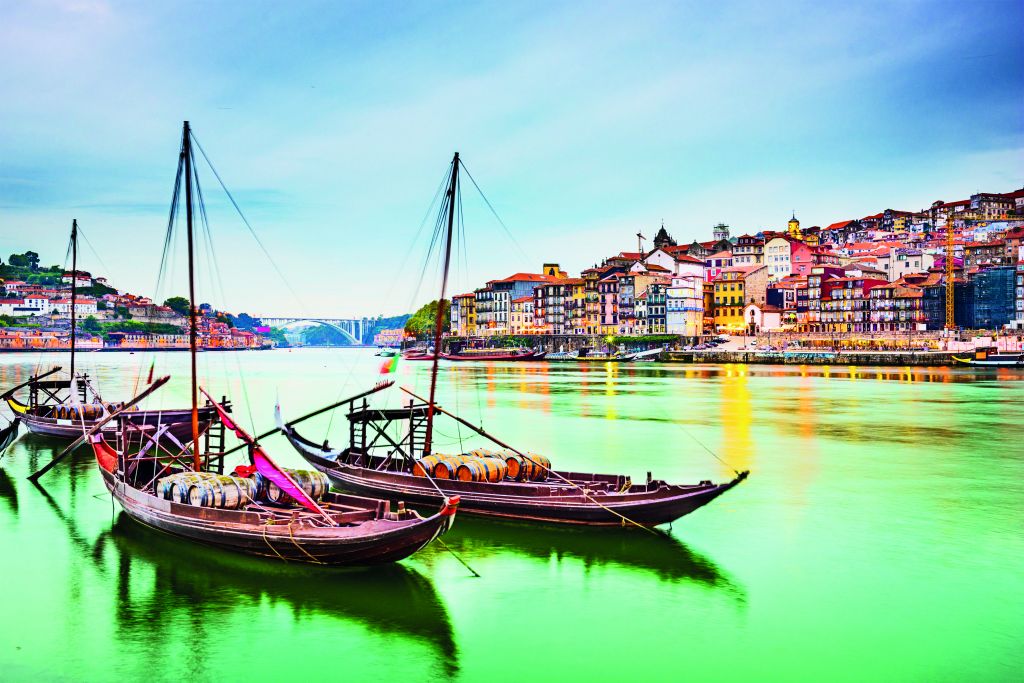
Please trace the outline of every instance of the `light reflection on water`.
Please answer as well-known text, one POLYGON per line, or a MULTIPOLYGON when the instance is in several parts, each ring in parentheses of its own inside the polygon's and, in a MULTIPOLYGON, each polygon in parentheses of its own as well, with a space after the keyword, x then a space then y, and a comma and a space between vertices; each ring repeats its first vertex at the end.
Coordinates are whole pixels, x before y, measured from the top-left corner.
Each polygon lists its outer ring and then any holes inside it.
MULTIPOLYGON (((113 510, 85 452, 47 476, 40 491, 23 478, 60 448, 48 440, 24 436, 0 463, 0 547, 6 549, 5 610, 19 616, 0 626, 0 677, 86 680, 220 678, 221 663, 272 678, 342 674, 351 680, 575 680, 583 670, 590 680, 675 679, 683 667, 693 677, 720 680, 791 678, 794 671, 818 680, 925 679, 961 673, 975 679, 1006 679, 1023 664, 1016 636, 1022 629, 1020 509, 1024 508, 1024 457, 1018 443, 1024 412, 1024 372, 968 369, 729 365, 462 363, 441 368, 438 400, 512 443, 547 454, 560 466, 686 481, 730 476, 732 469, 752 469, 751 479, 707 508, 679 522, 663 539, 627 530, 571 530, 460 518, 446 542, 484 576, 476 580, 438 546, 388 570, 330 572, 270 563, 193 546, 137 526, 113 510), (700 443, 729 464, 725 466, 704 452, 700 443)), ((367 351, 305 351, 204 356, 204 381, 232 397, 247 420, 236 369, 245 369, 252 417, 259 431, 269 426, 272 403, 279 394, 287 414, 300 414, 374 382, 378 363, 367 351)), ((129 391, 144 358, 90 353, 88 370, 114 399, 129 391)), ((162 402, 181 402, 186 390, 184 354, 157 359, 176 378, 162 402)), ((0 356, 0 387, 21 381, 38 359, 0 356)), ((310 435, 340 443, 347 428, 342 415, 309 422, 310 435)), ((407 363, 399 368, 398 383, 425 387, 428 365, 407 363)), ((439 424, 439 436, 470 448, 476 442, 450 424, 439 424)), ((284 465, 301 464, 280 438, 265 443, 284 465)))

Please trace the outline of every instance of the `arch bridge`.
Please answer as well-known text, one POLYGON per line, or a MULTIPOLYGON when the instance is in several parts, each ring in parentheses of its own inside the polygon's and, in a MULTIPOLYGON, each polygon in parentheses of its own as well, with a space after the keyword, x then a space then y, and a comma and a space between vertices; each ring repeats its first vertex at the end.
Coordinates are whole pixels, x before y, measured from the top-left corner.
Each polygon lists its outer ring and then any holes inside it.
POLYGON ((355 345, 362 345, 364 332, 366 323, 365 319, 348 319, 317 317, 262 317, 258 318, 264 326, 276 327, 284 329, 317 325, 330 328, 335 330, 351 343, 355 345))

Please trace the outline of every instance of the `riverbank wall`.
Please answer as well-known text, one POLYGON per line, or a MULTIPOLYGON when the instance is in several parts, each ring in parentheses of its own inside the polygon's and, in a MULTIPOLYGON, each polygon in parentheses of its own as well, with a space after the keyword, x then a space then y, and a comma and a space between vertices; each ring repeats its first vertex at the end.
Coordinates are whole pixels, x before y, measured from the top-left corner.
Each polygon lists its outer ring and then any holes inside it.
POLYGON ((871 352, 845 351, 841 352, 805 351, 774 352, 768 351, 709 350, 705 351, 664 351, 658 360, 671 363, 716 364, 774 364, 797 365, 846 365, 869 366, 946 366, 954 364, 952 352, 899 351, 871 352))

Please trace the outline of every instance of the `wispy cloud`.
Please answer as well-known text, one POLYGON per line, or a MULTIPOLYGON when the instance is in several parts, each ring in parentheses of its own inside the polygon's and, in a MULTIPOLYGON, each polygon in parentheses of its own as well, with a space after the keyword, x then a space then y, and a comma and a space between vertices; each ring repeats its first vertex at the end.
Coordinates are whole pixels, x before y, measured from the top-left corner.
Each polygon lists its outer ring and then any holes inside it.
MULTIPOLYGON (((758 3, 518 3, 470 5, 343 3, 177 3, 170 5, 65 0, 0 7, 0 60, 18 67, 0 71, 0 228, 5 249, 59 242, 71 212, 101 228, 91 233, 117 267, 113 279, 148 284, 153 265, 136 253, 160 248, 182 121, 188 117, 230 188, 285 271, 323 313, 370 313, 395 307, 386 290, 410 290, 420 271, 392 272, 395 251, 404 253, 453 151, 459 150, 527 254, 511 246, 472 192, 465 194, 471 244, 460 275, 468 287, 507 270, 531 269, 549 258, 575 269, 630 246, 637 228, 652 229, 662 218, 680 241, 702 236, 719 220, 744 231, 779 225, 794 207, 809 225, 885 208, 918 208, 933 197, 1024 185, 1019 153, 1024 143, 1019 104, 1024 94, 1024 56, 1014 29, 1024 21, 1021 3, 902 2, 887 4, 758 3), (976 54, 949 48, 950 34, 961 44, 986 45, 976 54)), ((244 231, 207 173, 203 179, 216 228, 239 257, 222 264, 231 307, 284 311, 293 305, 284 287, 252 287, 250 269, 266 259, 245 247, 244 231)))

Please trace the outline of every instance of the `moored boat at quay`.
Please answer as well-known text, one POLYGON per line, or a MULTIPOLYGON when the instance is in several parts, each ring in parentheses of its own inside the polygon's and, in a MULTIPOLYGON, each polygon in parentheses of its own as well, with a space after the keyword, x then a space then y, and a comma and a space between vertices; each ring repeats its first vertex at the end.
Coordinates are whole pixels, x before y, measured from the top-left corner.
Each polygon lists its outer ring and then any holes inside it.
POLYGON ((518 361, 541 360, 545 358, 545 353, 531 349, 519 348, 510 349, 490 348, 465 348, 455 352, 441 353, 440 358, 451 361, 518 361))
POLYGON ((1024 352, 1000 352, 994 347, 977 348, 971 358, 965 358, 954 355, 953 359, 955 363, 981 367, 1013 367, 1024 368, 1024 352))
MULTIPOLYGON (((238 552, 286 561, 341 566, 366 565, 397 561, 415 553, 451 528, 459 499, 445 500, 439 511, 427 518, 399 503, 394 511, 387 501, 329 492, 313 497, 301 473, 278 468, 261 447, 227 416, 225 407, 218 405, 220 424, 235 432, 247 445, 257 464, 223 476, 223 458, 214 453, 205 453, 201 467, 189 468, 188 452, 152 457, 112 447, 101 433, 89 436, 98 468, 108 491, 128 516, 139 523, 183 539, 238 552), (178 496, 172 481, 190 482, 178 496)), ((121 445, 131 441, 133 415, 124 412, 119 420, 121 445)))
MULTIPOLYGON (((31 377, 27 381, 9 389, 0 396, 14 413, 20 416, 29 432, 41 435, 72 440, 89 430, 121 407, 122 403, 104 401, 86 373, 76 374, 76 326, 77 277, 71 277, 70 332, 70 371, 67 379, 45 379, 61 371, 60 366, 31 377), (23 387, 28 389, 28 403, 23 402, 15 396, 23 387)), ((138 411, 139 428, 158 434, 166 433, 177 439, 186 439, 190 433, 198 434, 208 425, 212 415, 212 409, 205 408, 180 410, 138 411)), ((79 227, 75 218, 72 223, 69 246, 72 260, 72 273, 78 273, 77 259, 79 227)))
MULTIPOLYGON (((362 494, 428 505, 435 504, 444 497, 458 496, 462 513, 524 520, 596 526, 625 526, 633 523, 648 527, 670 523, 709 503, 744 480, 749 474, 743 471, 730 481, 717 484, 707 481, 691 485, 678 485, 652 479, 640 484, 633 484, 628 476, 548 470, 542 480, 522 481, 505 478, 495 482, 444 479, 431 475, 418 475, 413 472, 416 461, 365 452, 357 448, 335 450, 301 436, 294 428, 286 426, 283 432, 293 446, 310 465, 327 475, 337 488, 362 494)), ((411 411, 415 418, 425 415, 422 405, 411 411)), ((401 416, 382 409, 371 412, 397 418, 401 416)), ((409 416, 410 410, 402 408, 394 411, 409 416)))
POLYGON ((171 230, 176 223, 180 193, 184 190, 188 251, 192 407, 190 412, 191 440, 168 443, 150 432, 131 408, 168 382, 169 376, 156 380, 132 400, 105 415, 91 428, 32 477, 37 479, 84 441, 90 443, 103 483, 127 516, 143 525, 186 540, 253 555, 324 565, 364 565, 398 561, 421 549, 451 528, 459 498, 445 498, 437 513, 426 517, 400 503, 393 509, 388 501, 329 492, 326 477, 314 471, 290 471, 279 467, 261 445, 231 418, 227 399, 217 402, 197 385, 196 356, 197 347, 192 190, 196 183, 193 173, 192 135, 187 120, 184 127, 166 244, 173 243, 171 230), (232 431, 248 453, 248 462, 225 474, 225 435, 232 431), (215 419, 202 436, 195 425, 200 392, 217 413, 215 419), (111 443, 102 429, 116 420, 116 439, 111 443))

